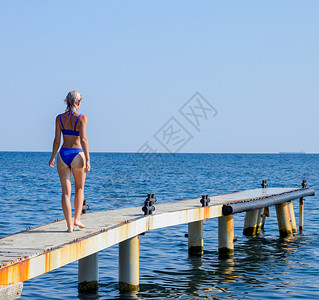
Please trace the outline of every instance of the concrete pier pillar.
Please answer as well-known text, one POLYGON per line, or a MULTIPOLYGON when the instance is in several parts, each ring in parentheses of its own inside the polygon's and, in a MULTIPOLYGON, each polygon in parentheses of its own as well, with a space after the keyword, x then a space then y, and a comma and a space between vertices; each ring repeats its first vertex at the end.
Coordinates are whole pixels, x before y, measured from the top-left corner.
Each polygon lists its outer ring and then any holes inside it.
POLYGON ((278 204, 276 205, 276 209, 278 224, 280 235, 282 237, 286 237, 292 235, 292 229, 290 219, 289 211, 287 202, 283 202, 285 203, 278 204))
POLYGON ((245 218, 244 229, 243 234, 247 236, 252 236, 256 235, 257 225, 258 216, 259 212, 259 209, 255 209, 257 210, 247 211, 246 214, 245 218))
POLYGON ((269 217, 269 207, 265 207, 263 211, 262 220, 262 224, 261 229, 264 230, 264 228, 266 217, 269 217))
POLYGON ((260 234, 261 231, 263 227, 263 222, 264 208, 262 208, 258 210, 257 224, 256 229, 256 233, 257 235, 260 234))
POLYGON ((137 291, 139 288, 139 235, 119 243, 119 287, 120 291, 137 291))
POLYGON ((202 255, 203 253, 203 221, 195 221, 197 222, 188 223, 188 250, 190 255, 202 255))
POLYGON ((98 289, 98 252, 78 260, 78 288, 79 292, 90 292, 97 291, 98 289))
POLYGON ((229 258, 233 256, 234 250, 234 224, 233 215, 229 215, 227 216, 222 216, 218 218, 218 242, 219 254, 219 258, 229 258))
POLYGON ((292 229, 292 233, 295 234, 297 234, 297 228, 295 216, 293 205, 292 201, 289 201, 288 203, 288 207, 290 218, 291 225, 292 229))
POLYGON ((304 220, 304 198, 302 198, 304 197, 300 198, 299 207, 299 233, 301 234, 303 232, 304 220))

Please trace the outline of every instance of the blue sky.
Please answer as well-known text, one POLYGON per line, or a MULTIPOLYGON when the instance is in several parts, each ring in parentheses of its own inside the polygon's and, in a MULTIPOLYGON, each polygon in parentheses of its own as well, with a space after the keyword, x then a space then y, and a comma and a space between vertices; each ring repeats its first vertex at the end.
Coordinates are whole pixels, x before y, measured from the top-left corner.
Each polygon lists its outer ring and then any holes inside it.
POLYGON ((172 117, 193 137, 177 152, 236 152, 263 153, 285 151, 319 152, 318 126, 319 98, 319 1, 313 1, 82 1, 0 1, 0 19, 1 37, 0 58, 1 62, 0 85, 1 89, 0 150, 33 151, 51 151, 55 116, 65 110, 63 100, 69 90, 77 89, 84 95, 80 112, 88 115, 88 136, 91 151, 116 152, 136 152, 146 141, 160 152, 169 151, 154 136, 172 117), (218 112, 201 119, 200 125, 197 129, 178 111, 197 91, 218 112))

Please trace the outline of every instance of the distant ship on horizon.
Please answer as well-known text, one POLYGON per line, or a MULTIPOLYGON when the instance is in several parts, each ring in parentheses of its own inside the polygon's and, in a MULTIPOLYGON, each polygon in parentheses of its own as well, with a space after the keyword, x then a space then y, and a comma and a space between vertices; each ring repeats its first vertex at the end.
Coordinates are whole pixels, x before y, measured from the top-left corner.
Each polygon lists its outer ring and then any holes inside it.
POLYGON ((303 151, 299 151, 301 152, 279 152, 279 154, 307 154, 303 151))

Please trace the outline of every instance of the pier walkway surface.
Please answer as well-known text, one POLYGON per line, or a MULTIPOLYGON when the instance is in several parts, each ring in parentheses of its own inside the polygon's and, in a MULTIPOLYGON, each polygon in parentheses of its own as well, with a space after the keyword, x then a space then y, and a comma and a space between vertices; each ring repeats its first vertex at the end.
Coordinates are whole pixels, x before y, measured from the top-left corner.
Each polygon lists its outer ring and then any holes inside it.
POLYGON ((25 281, 75 261, 91 255, 113 245, 130 239, 150 230, 160 228, 199 221, 211 218, 219 217, 243 211, 255 210, 261 208, 291 200, 314 195, 314 190, 306 188, 261 188, 234 193, 209 197, 210 201, 206 206, 202 206, 199 198, 181 201, 156 204, 156 209, 151 215, 144 215, 140 207, 127 208, 89 213, 82 215, 82 221, 88 228, 76 230, 72 233, 66 233, 66 220, 61 220, 23 231, 0 239, 0 285, 8 285, 25 281), (241 205, 239 209, 234 206, 241 205))

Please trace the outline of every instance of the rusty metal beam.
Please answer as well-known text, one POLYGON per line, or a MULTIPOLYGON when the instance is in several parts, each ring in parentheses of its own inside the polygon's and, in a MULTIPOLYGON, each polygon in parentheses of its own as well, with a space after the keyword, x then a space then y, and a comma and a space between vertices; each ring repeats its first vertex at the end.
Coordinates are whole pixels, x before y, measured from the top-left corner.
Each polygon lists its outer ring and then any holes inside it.
POLYGON ((311 189, 298 189, 298 190, 285 193, 273 196, 268 196, 261 199, 252 199, 247 201, 243 201, 239 203, 233 202, 235 203, 225 203, 223 209, 224 215, 240 213, 246 211, 250 211, 278 204, 299 198, 307 196, 315 196, 315 190, 311 189))

